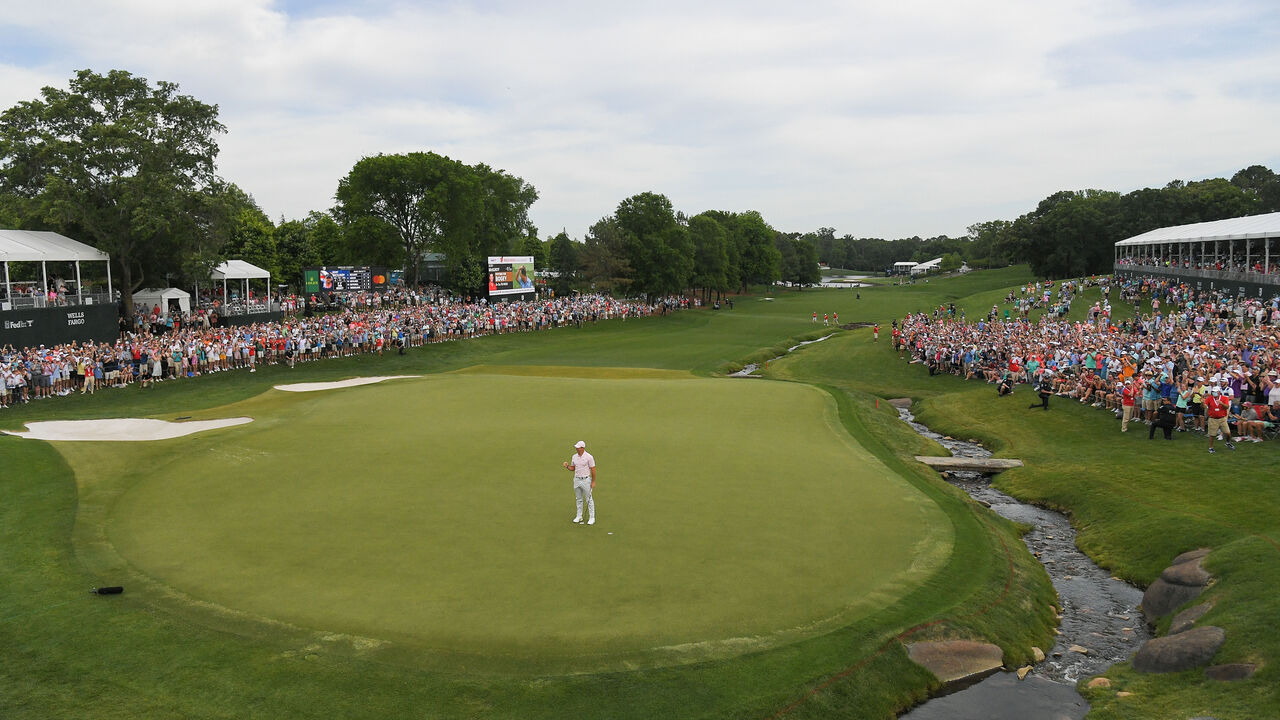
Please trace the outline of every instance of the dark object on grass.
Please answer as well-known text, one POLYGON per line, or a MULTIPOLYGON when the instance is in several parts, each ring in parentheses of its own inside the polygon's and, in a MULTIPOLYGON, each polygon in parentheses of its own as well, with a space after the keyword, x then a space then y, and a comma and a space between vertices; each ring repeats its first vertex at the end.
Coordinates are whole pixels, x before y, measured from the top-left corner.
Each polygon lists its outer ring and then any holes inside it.
POLYGON ((189 419, 193 416, 180 416, 182 417, 178 417, 174 420, 179 421, 189 419))
POLYGON ((100 587, 91 589, 90 593, 101 595, 114 595, 123 593, 123 586, 108 586, 106 587, 100 587))

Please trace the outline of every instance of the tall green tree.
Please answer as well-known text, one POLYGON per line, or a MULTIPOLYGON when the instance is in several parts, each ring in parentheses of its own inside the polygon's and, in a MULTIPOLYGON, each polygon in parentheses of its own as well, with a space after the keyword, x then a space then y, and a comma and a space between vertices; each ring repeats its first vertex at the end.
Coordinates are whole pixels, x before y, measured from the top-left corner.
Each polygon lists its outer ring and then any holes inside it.
POLYGON ((386 237, 395 236, 401 248, 401 257, 410 278, 417 279, 421 257, 428 249, 446 254, 451 285, 460 292, 478 292, 484 287, 486 255, 509 254, 528 230, 528 209, 537 197, 536 190, 522 179, 482 164, 471 166, 431 152, 395 155, 380 155, 361 159, 339 184, 334 215, 347 231, 348 251, 363 243, 369 252, 386 237))
POLYGON ((1280 176, 1265 166, 1259 165, 1254 165, 1243 169, 1234 174, 1230 180, 1231 184, 1257 197, 1258 201, 1257 211, 1263 213, 1280 212, 1280 176))
POLYGON ((302 268, 322 265, 313 227, 308 223, 308 219, 281 221, 276 227, 275 234, 279 272, 279 282, 287 284, 296 289, 302 289, 302 268))
POLYGON ((457 222, 451 221, 436 247, 448 257, 451 284, 458 292, 479 293, 486 287, 487 256, 511 254, 529 230, 528 209, 537 198, 536 190, 522 179, 483 164, 462 168, 467 193, 455 209, 469 214, 469 218, 457 222))
POLYGON ((535 266, 539 270, 543 269, 547 267, 545 247, 537 234, 537 229, 530 224, 526 229, 526 234, 521 240, 519 246, 519 254, 527 256, 533 257, 535 266))
POLYGON ((223 199, 228 215, 227 234, 221 253, 224 257, 240 259, 267 270, 275 279, 281 276, 275 233, 275 226, 252 197, 233 184, 223 190, 223 199))
POLYGON ((410 278, 416 281, 421 255, 431 246, 444 244, 448 236, 456 246, 466 243, 468 234, 474 230, 471 222, 478 200, 475 178, 464 165, 447 157, 428 152, 393 155, 377 155, 360 159, 338 185, 334 215, 344 226, 357 227, 364 235, 381 236, 392 233, 401 245, 403 263, 410 278))
POLYGON ((734 287, 743 289, 752 284, 772 284, 781 278, 781 254, 774 243, 775 232, 756 210, 739 213, 721 211, 709 211, 710 215, 724 226, 728 234, 727 246, 729 262, 726 268, 726 276, 734 287))
POLYGON ((679 223, 671 202, 666 196, 651 192, 645 192, 623 200, 615 212, 616 221, 624 236, 623 250, 631 269, 631 290, 652 297, 681 292, 688 287, 693 274, 693 246, 687 227, 679 223))
POLYGON ((626 236, 614 217, 607 217, 596 222, 589 228, 579 252, 582 279, 596 290, 617 295, 628 295, 632 280, 632 269, 625 250, 626 236))
POLYGON ((694 246, 694 267, 691 286, 703 289, 704 301, 708 300, 711 292, 721 294, 729 289, 727 271, 729 262, 728 249, 728 234, 724 227, 711 215, 705 213, 694 216, 689 222, 689 233, 694 246))
POLYGON ((821 271, 819 266, 817 246, 804 235, 791 240, 793 252, 795 259, 795 272, 792 282, 801 287, 819 284, 821 280, 821 271))
POLYGON ((548 267, 555 275, 551 283, 552 288, 557 295, 565 295, 570 292, 579 270, 579 251, 578 244, 572 241, 563 230, 550 241, 548 252, 548 267))
POLYGON ((178 85, 163 81, 153 84, 126 71, 112 70, 104 75, 82 69, 70 81, 67 89, 43 87, 39 99, 21 102, 0 114, 0 189, 37 203, 42 218, 56 229, 74 228, 90 244, 112 256, 127 312, 132 312, 132 291, 141 286, 150 261, 162 245, 181 243, 184 237, 175 231, 175 220, 191 208, 189 194, 205 191, 215 180, 216 136, 224 131, 216 107, 179 93, 178 85))

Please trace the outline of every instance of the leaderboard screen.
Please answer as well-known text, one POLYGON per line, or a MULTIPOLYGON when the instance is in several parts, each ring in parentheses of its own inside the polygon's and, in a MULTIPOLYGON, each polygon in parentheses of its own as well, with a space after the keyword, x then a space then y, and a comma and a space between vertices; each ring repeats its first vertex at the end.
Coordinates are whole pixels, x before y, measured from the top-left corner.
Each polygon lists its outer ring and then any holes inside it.
POLYGON ((533 256, 489 256, 488 261, 488 290, 490 296, 526 294, 534 292, 536 277, 533 256))
POLYGON ((385 290, 388 284, 388 274, 385 268, 375 268, 367 266, 341 266, 335 267, 304 268, 304 289, 307 293, 322 292, 356 292, 385 290))

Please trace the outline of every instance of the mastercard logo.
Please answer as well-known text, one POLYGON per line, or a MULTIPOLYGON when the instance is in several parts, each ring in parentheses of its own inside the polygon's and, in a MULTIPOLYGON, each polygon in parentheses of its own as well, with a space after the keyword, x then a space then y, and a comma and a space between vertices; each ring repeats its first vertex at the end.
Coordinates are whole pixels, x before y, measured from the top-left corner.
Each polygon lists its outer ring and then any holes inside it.
POLYGON ((386 284, 387 280, 386 276, 381 274, 375 274, 372 279, 373 284, 386 284))

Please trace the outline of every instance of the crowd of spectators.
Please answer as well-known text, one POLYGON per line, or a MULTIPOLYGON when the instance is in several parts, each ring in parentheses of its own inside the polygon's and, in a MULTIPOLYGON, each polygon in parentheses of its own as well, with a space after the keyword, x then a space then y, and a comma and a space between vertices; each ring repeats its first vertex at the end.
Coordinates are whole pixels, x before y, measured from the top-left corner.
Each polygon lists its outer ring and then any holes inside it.
POLYGON ((79 392, 91 394, 102 388, 137 386, 145 388, 153 383, 237 370, 255 372, 260 364, 294 365, 301 362, 388 351, 500 333, 523 332, 669 313, 698 303, 685 297, 671 297, 652 302, 619 300, 604 295, 583 294, 570 297, 494 303, 451 296, 439 289, 423 290, 354 294, 343 298, 334 311, 310 315, 286 314, 282 320, 237 326, 218 326, 214 314, 197 312, 182 317, 163 313, 159 307, 137 309, 132 326, 111 343, 72 343, 50 347, 0 348, 0 407, 79 392))
POLYGON ((1117 259, 1115 264, 1130 267, 1147 267, 1220 271, 1242 273, 1249 272, 1261 274, 1280 274, 1280 263, 1270 261, 1264 256, 1255 255, 1247 257, 1241 253, 1231 257, 1224 256, 1214 257, 1161 258, 1146 256, 1125 256, 1117 259))
MULTIPOLYGON (((909 315, 894 324, 894 342, 901 356, 926 365, 930 374, 947 373, 995 384, 999 395, 1007 395, 1020 383, 1114 413, 1124 433, 1134 421, 1148 425, 1150 438, 1158 430, 1208 433, 1211 453, 1215 437, 1234 447, 1224 428, 1239 441, 1261 442, 1280 422, 1280 295, 1264 300, 1193 288, 1170 278, 1149 276, 1127 280, 1103 278, 1061 283, 1034 283, 1005 298, 1013 312, 996 307, 975 322, 966 322, 951 305, 909 315), (1066 317, 1083 286, 1101 284, 1101 299, 1089 306, 1084 320, 1070 320, 1066 317), (1150 299, 1150 312, 1137 312, 1132 320, 1114 321, 1110 300, 1112 292, 1143 310, 1142 298, 1150 299), (1027 309, 1039 306, 1047 311, 1032 322, 1027 309)), ((1047 399, 1031 407, 1049 409, 1047 399)))

